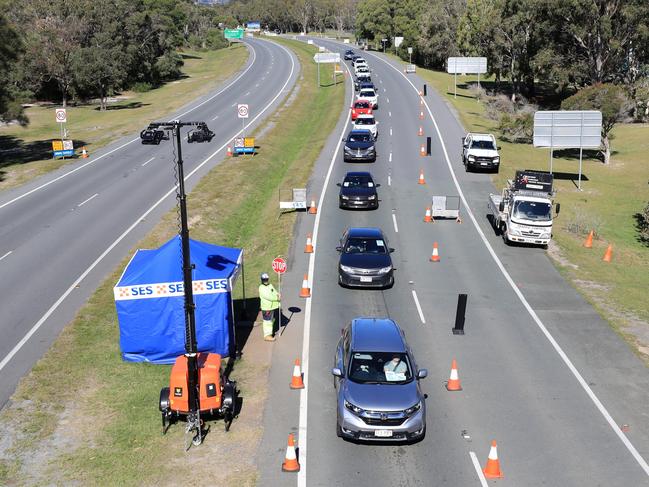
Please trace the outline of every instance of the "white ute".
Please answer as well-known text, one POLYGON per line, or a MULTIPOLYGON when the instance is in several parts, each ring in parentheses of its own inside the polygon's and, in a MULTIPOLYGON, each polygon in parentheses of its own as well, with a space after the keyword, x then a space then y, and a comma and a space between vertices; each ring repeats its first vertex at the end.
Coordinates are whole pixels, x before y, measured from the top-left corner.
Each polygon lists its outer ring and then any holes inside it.
MULTIPOLYGON (((516 172, 515 181, 508 180, 508 184, 499 195, 493 193, 489 195, 488 207, 492 223, 496 231, 500 233, 505 243, 514 242, 533 244, 547 246, 552 236, 553 214, 552 215, 554 193, 553 188, 553 174, 526 170, 516 172)), ((557 202, 555 217, 560 212, 560 204, 557 202)))
POLYGON ((468 133, 462 140, 462 160, 466 170, 479 168, 486 169, 491 169, 498 173, 500 161, 498 150, 495 137, 491 134, 468 133))

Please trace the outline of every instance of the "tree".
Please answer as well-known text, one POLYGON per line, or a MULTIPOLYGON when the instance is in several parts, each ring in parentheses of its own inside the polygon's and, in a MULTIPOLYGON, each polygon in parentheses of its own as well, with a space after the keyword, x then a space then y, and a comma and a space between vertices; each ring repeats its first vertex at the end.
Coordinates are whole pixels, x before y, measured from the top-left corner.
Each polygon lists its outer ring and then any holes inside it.
POLYGON ((599 110, 602 114, 602 144, 604 147, 603 155, 605 164, 610 164, 610 133, 616 123, 622 120, 629 113, 629 104, 624 88, 617 85, 599 83, 594 85, 584 88, 562 102, 561 107, 565 110, 599 110))
POLYGON ((290 12, 294 20, 301 28, 301 32, 308 33, 309 31, 309 26, 311 23, 313 18, 314 10, 313 0, 295 0, 292 4, 290 12))
POLYGON ((14 28, 10 25, 4 14, 0 12, 0 38, 4 40, 0 44, 0 120, 12 120, 17 119, 24 123, 26 122, 18 99, 16 86, 12 83, 12 73, 16 65, 23 48, 22 40, 14 28))
POLYGON ((440 69, 444 69, 448 57, 460 55, 457 40, 457 34, 459 19, 463 15, 466 2, 462 0, 434 0, 425 4, 418 20, 419 30, 421 35, 415 40, 416 58, 426 66, 430 66, 440 69))
POLYGON ((381 47, 381 38, 392 39, 394 32, 393 33, 392 3, 387 0, 363 0, 358 4, 356 20, 356 37, 370 41, 375 41, 375 47, 381 47))

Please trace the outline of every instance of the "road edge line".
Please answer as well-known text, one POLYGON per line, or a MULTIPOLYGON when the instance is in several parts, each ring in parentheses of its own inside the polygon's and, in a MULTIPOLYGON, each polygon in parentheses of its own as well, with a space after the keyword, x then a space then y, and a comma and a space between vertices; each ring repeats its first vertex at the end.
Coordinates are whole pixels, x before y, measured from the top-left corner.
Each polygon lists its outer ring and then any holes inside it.
POLYGON ((485 477, 478 459, 474 451, 469 451, 469 454, 474 467, 482 487, 488 487, 488 484, 485 477))

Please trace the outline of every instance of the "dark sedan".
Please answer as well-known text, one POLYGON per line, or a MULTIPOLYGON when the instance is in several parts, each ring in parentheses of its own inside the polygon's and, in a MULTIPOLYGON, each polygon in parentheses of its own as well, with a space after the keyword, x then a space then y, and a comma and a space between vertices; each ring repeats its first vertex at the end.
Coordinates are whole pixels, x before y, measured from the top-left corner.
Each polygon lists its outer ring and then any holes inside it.
POLYGON ((344 59, 347 60, 351 60, 354 55, 354 51, 350 49, 348 50, 346 50, 344 54, 344 59))
POLYGON ((388 247, 387 240, 379 228, 350 228, 343 235, 340 241, 340 246, 336 249, 340 254, 338 274, 339 284, 344 287, 376 287, 380 288, 391 287, 394 282, 391 254, 394 250, 388 247))
POLYGON ((369 172, 348 172, 345 177, 342 183, 337 183, 340 188, 339 197, 339 208, 377 209, 379 205, 378 195, 376 189, 380 185, 374 183, 372 176, 369 172))
POLYGON ((351 130, 344 142, 344 162, 363 161, 367 161, 372 162, 376 161, 376 150, 374 138, 369 130, 351 130))

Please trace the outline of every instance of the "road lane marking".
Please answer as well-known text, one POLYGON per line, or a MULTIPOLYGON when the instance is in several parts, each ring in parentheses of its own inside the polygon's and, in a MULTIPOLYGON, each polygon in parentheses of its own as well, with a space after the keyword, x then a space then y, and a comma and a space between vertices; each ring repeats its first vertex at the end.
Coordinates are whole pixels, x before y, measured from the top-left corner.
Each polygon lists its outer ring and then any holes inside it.
POLYGON ((392 152, 390 152, 389 155, 389 162, 392 162, 392 152))
POLYGON ((219 118, 219 115, 217 115, 215 116, 211 119, 213 121, 219 118))
POLYGON ((0 261, 9 256, 12 252, 13 251, 9 251, 6 253, 1 257, 0 256, 0 261))
POLYGON ((143 167, 145 166, 153 160, 155 159, 155 157, 151 157, 150 159, 140 165, 143 167))
POLYGON ((393 224, 395 231, 395 233, 398 233, 398 227, 396 219, 396 216, 393 212, 392 216, 393 224))
POLYGON ((392 128, 391 127, 389 132, 391 137, 393 135, 392 128))
POLYGON ((480 481, 482 487, 488 487, 488 484, 485 477, 480 464, 475 453, 472 451, 470 451, 469 454, 471 458, 472 462, 477 474, 480 481))
MULTIPOLYGON (((176 191, 176 186, 174 186, 141 215, 114 241, 109 246, 70 286, 32 327, 23 337, 0 362, 0 371, 2 371, 12 359, 38 330, 43 324, 58 308, 61 304, 112 250, 160 205, 176 191)), ((203 161, 188 174, 184 178, 186 181, 195 174, 206 164, 225 148, 231 139, 240 135, 268 110, 282 94, 284 89, 288 84, 292 77, 295 70, 295 61, 290 51, 281 45, 272 43, 282 49, 288 54, 291 61, 291 68, 289 73, 283 86, 264 108, 241 129, 235 133, 233 137, 229 137, 227 141, 203 161)))
POLYGON ((383 90, 384 92, 388 92, 387 91, 384 87, 383 90))
POLYGON ((391 111, 388 112, 389 117, 391 117, 391 111))
POLYGON ((250 91, 246 92, 244 96, 246 96, 250 95, 250 91))
POLYGON ((426 323, 424 315, 421 307, 415 290, 411 290, 414 301, 422 324, 426 323))
POLYGON ((237 103, 236 102, 232 104, 231 107, 233 107, 237 105, 237 103))
POLYGON ((386 98, 387 103, 391 102, 389 100, 389 98, 386 98))
POLYGON ((77 207, 80 207, 84 205, 99 195, 97 194, 99 193, 95 193, 95 194, 85 200, 77 205, 77 207))
MULTIPOLYGON (((16 197, 0 206, 1 209, 23 198, 48 186, 82 169, 123 148, 141 139, 137 137, 101 155, 91 159, 83 165, 73 169, 66 173, 31 190, 16 197)), ((250 45, 253 54, 253 58, 249 66, 230 83, 225 87, 199 104, 174 118, 178 119, 202 106, 221 94, 232 86, 252 68, 256 60, 257 55, 254 47, 250 45)))
MULTIPOLYGON (((605 420, 643 470, 649 477, 649 465, 614 420, 610 414, 572 362, 538 316, 508 272, 499 258, 480 227, 474 214, 470 207, 462 190, 453 168, 439 127, 426 100, 424 100, 424 104, 430 116, 441 145, 447 165, 455 186, 473 225, 486 248, 499 269, 520 301, 539 329, 550 343, 596 407, 605 420)), ((400 74, 410 84, 418 95, 419 91, 409 78, 404 75, 401 71, 380 57, 373 54, 367 53, 380 60, 400 74)))
MULTIPOLYGON (((299 420, 298 433, 298 443, 300 454, 300 469, 298 473, 297 487, 307 487, 307 429, 308 395, 309 350, 312 301, 316 284, 314 279, 315 259, 318 252, 317 244, 320 219, 323 211, 318 211, 316 215, 313 229, 312 242, 316 251, 309 256, 308 276, 311 284, 311 298, 306 298, 302 345, 302 367, 304 388, 300 390, 299 420)), ((347 125, 343 123, 343 129, 331 159, 319 200, 318 205, 322 209, 329 182, 345 133, 347 125)), ((351 71, 345 63, 344 65, 349 75, 348 79, 352 88, 350 104, 354 102, 354 94, 351 71)))

